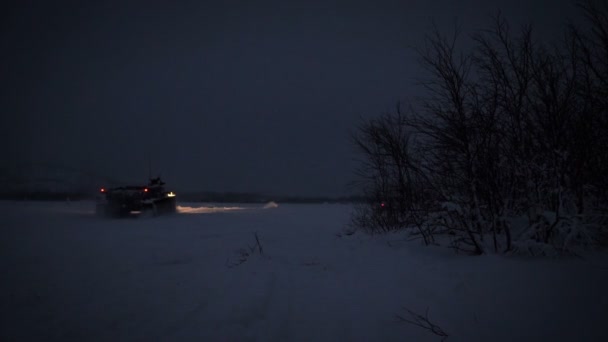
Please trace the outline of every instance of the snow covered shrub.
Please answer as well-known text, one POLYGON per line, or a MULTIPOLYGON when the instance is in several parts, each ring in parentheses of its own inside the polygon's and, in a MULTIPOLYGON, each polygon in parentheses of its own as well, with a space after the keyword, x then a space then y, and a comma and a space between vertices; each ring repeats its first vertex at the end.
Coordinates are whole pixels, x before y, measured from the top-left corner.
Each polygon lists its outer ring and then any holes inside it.
POLYGON ((577 216, 556 218, 554 213, 547 212, 543 215, 535 222, 524 229, 514 242, 513 254, 523 255, 544 256, 569 255, 577 255, 583 250, 591 248, 595 240, 592 227, 585 224, 577 216))
POLYGON ((472 51, 463 51, 456 48, 457 34, 448 38, 436 30, 428 37, 420 55, 427 77, 422 84, 428 95, 404 115, 400 110, 363 123, 355 137, 355 144, 363 156, 358 173, 363 192, 369 200, 368 207, 355 213, 355 221, 371 233, 405 229, 421 234, 428 245, 438 233, 451 236, 453 249, 479 254, 489 251, 550 255, 555 254, 572 254, 599 244, 608 245, 607 222, 596 217, 608 207, 608 53, 608 5, 588 0, 579 5, 589 22, 586 29, 569 27, 562 42, 550 44, 536 41, 529 26, 523 27, 519 34, 513 35, 506 20, 500 14, 494 18, 492 27, 473 36, 475 46, 472 51), (512 233, 511 220, 528 216, 528 224, 516 234, 512 233))
POLYGON ((351 223, 354 229, 360 229, 366 233, 371 234, 381 233, 390 231, 396 228, 392 225, 387 224, 386 220, 374 210, 373 205, 368 204, 364 205, 359 205, 355 207, 355 211, 351 218, 351 223))
POLYGON ((358 171, 359 180, 358 184, 367 202, 356 210, 353 216, 353 223, 369 233, 376 233, 400 230, 410 230, 421 236, 426 244, 432 242, 432 230, 427 229, 425 222, 430 206, 429 193, 425 179, 417 168, 418 161, 414 158, 410 138, 411 134, 407 116, 398 107, 396 113, 388 113, 376 119, 363 123, 353 138, 354 143, 363 156, 358 171))

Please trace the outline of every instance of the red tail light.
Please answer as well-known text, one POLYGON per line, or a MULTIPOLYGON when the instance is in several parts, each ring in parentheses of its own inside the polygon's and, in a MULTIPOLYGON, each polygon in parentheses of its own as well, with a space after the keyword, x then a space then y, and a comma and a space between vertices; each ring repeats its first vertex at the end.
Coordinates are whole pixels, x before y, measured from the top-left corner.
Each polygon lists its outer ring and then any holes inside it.
POLYGON ((148 192, 148 189, 146 188, 144 188, 144 192, 148 192))
POLYGON ((101 188, 100 191, 101 193, 102 191, 102 193, 106 191, 105 188, 101 188))

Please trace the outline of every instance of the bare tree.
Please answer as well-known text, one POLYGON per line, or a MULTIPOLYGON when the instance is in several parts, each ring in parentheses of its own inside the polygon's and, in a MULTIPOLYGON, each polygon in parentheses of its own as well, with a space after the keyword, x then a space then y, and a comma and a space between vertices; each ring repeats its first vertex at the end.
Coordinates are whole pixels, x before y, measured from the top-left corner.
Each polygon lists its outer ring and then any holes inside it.
POLYGON ((478 255, 491 248, 496 252, 531 250, 551 246, 560 252, 569 253, 572 245, 589 246, 603 231, 606 235, 608 199, 607 189, 608 156, 608 5, 587 0, 580 5, 589 25, 585 30, 570 25, 562 41, 544 45, 534 40, 531 26, 524 26, 515 35, 500 13, 494 17, 491 29, 480 31, 472 37, 477 46, 471 51, 464 52, 457 49, 458 32, 448 37, 435 30, 428 36, 419 56, 429 75, 422 84, 428 94, 421 104, 404 114, 399 109, 360 126, 354 141, 364 157, 359 172, 371 205, 357 217, 367 222, 373 232, 415 228, 427 244, 435 240, 435 235, 446 233, 452 236, 452 248, 478 255), (512 218, 528 216, 528 225, 513 233, 512 218))
POLYGON ((432 236, 424 224, 428 214, 427 201, 425 195, 424 180, 417 169, 411 147, 411 127, 406 116, 398 106, 394 114, 388 113, 377 119, 364 122, 353 136, 353 141, 363 157, 358 173, 361 185, 368 200, 368 205, 358 211, 354 219, 358 224, 370 232, 389 231, 410 228, 414 228, 427 245, 432 242, 432 236))
POLYGON ((412 311, 406 308, 404 308, 409 314, 410 318, 407 318, 401 315, 396 314, 395 316, 398 321, 407 323, 424 329, 429 331, 434 334, 440 337, 442 341, 445 341, 449 336, 442 328, 435 324, 430 321, 428 313, 429 309, 427 308, 424 315, 419 314, 412 311))

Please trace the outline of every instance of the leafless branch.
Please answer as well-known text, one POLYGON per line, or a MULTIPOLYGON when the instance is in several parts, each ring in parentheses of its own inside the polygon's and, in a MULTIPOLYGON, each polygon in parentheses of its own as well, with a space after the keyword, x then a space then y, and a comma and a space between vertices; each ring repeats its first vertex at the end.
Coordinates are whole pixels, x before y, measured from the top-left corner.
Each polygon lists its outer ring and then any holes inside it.
POLYGON ((413 325, 420 327, 431 332, 436 335, 441 337, 443 342, 447 339, 449 335, 440 327, 430 321, 428 314, 429 310, 427 306, 424 316, 420 314, 414 312, 404 307, 409 315, 409 319, 398 314, 395 315, 398 321, 404 322, 413 325))

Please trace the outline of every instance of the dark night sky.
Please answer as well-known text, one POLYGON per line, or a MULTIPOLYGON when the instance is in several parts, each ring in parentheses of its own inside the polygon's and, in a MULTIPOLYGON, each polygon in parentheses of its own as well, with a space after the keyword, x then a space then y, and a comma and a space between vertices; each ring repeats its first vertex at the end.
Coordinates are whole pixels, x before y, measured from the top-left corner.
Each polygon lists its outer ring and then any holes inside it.
POLYGON ((457 19, 467 33, 487 25, 489 15, 501 9, 513 24, 531 20, 542 35, 566 22, 566 13, 573 13, 573 1, 473 1, 417 1, 270 2, 260 1, 72 1, 19 1, 12 7, 4 7, 0 25, 1 61, 0 97, 2 152, 9 168, 48 162, 70 166, 121 179, 146 180, 150 154, 153 170, 179 189, 268 192, 277 194, 328 195, 344 194, 354 166, 349 134, 360 117, 372 117, 393 108, 398 101, 417 95, 416 79, 422 76, 415 54, 409 47, 420 43, 434 20, 441 29, 450 30, 457 19))

